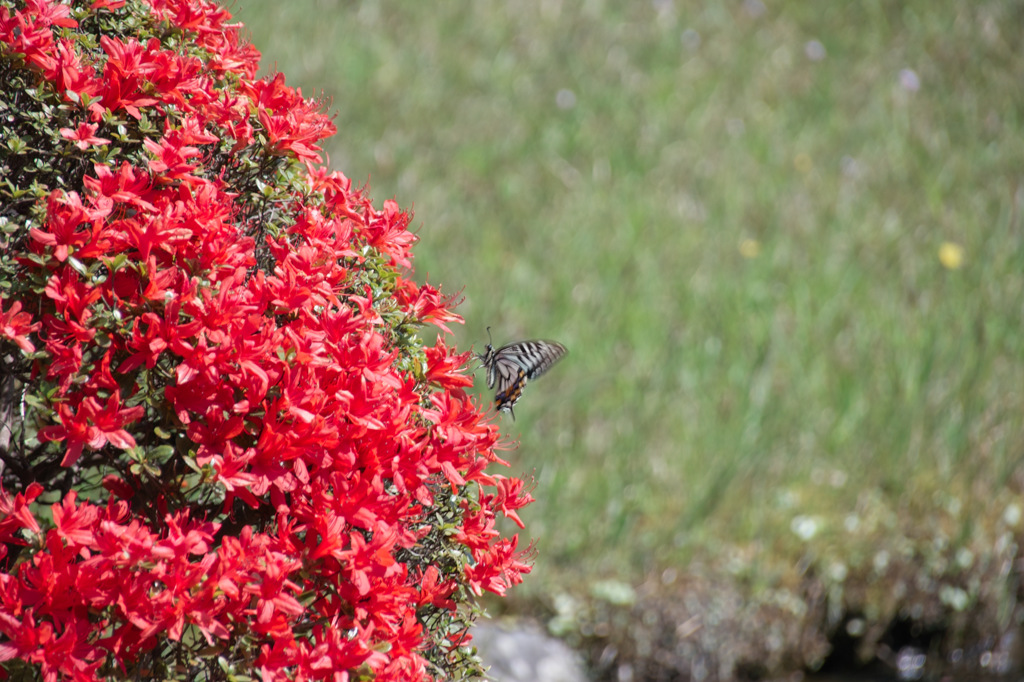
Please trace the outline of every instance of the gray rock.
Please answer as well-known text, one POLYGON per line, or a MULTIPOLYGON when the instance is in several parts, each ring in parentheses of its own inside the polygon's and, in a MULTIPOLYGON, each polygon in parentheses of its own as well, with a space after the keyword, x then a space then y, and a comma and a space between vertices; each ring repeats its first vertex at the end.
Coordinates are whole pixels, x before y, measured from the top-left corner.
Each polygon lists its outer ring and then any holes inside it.
POLYGON ((488 678, 497 682, 588 682, 577 654, 560 640, 552 637, 535 624, 521 622, 500 624, 488 621, 476 623, 473 630, 474 641, 485 666, 489 667, 488 678))

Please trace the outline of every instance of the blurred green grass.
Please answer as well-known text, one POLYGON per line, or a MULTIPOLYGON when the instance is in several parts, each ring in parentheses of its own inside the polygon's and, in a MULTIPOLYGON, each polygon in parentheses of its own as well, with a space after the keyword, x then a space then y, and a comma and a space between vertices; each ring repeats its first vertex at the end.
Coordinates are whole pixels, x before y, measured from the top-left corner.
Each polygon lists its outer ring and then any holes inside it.
POLYGON ((919 553, 967 546, 980 557, 1002 532, 1019 533, 1024 444, 1024 233, 1020 216, 1024 162, 1024 2, 915 1, 846 3, 681 1, 564 3, 557 0, 454 3, 241 0, 231 9, 249 30, 268 70, 279 70, 306 94, 329 97, 340 133, 326 145, 333 166, 370 188, 376 203, 392 197, 416 215, 416 276, 466 294, 458 346, 483 348, 491 325, 496 344, 528 336, 554 338, 571 348, 567 359, 528 391, 504 430, 520 447, 508 455, 514 470, 536 474, 536 501, 522 515, 541 550, 530 590, 617 577, 629 580, 701 557, 762 580, 788 582, 802 559, 877 568, 879 551, 919 553), (962 267, 948 268, 938 257, 944 242, 962 248, 962 267))

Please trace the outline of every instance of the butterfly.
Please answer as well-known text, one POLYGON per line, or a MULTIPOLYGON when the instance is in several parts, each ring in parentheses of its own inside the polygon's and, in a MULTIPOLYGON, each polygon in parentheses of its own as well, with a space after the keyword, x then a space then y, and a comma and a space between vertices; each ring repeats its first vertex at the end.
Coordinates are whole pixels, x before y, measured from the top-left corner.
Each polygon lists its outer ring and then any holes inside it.
POLYGON ((497 385, 495 400, 497 411, 509 411, 515 420, 513 407, 520 398, 527 382, 545 373, 568 352, 565 346, 556 342, 541 340, 528 340, 507 344, 495 350, 491 343, 487 344, 485 353, 476 355, 487 370, 487 388, 493 388, 497 385))

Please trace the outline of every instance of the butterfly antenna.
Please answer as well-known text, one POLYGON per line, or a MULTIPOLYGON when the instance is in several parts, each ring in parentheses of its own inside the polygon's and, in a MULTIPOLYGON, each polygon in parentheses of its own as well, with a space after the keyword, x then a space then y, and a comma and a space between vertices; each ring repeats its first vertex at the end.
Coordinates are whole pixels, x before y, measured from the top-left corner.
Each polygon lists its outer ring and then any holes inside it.
MULTIPOLYGON (((484 355, 480 354, 474 352, 475 359, 479 361, 480 365, 470 371, 474 373, 483 367, 484 365, 483 361, 484 355)), ((492 346, 492 342, 490 330, 489 325, 487 328, 489 339, 488 347, 492 346)))

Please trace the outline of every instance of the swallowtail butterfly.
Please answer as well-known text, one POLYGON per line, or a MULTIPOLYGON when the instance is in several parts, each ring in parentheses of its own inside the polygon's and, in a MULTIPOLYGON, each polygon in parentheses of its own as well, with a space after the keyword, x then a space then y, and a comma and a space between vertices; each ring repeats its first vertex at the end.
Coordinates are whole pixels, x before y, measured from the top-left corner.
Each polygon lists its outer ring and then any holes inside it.
POLYGON ((496 388, 495 401, 497 410, 510 412, 515 419, 513 407, 520 398, 527 382, 545 373, 567 353, 567 349, 557 342, 541 340, 528 340, 507 344, 495 350, 490 342, 486 347, 486 353, 476 355, 487 370, 487 384, 489 388, 496 388))

